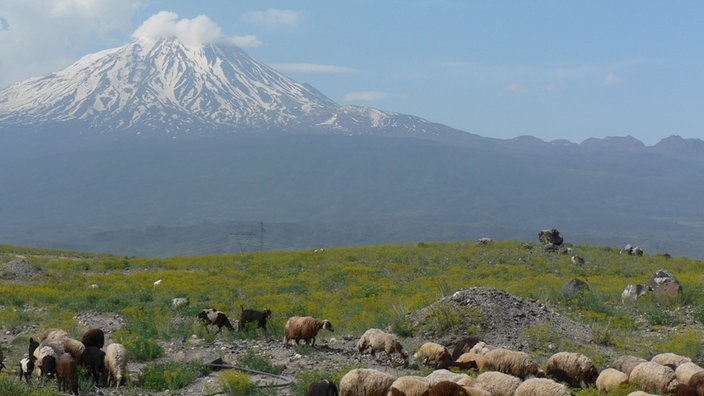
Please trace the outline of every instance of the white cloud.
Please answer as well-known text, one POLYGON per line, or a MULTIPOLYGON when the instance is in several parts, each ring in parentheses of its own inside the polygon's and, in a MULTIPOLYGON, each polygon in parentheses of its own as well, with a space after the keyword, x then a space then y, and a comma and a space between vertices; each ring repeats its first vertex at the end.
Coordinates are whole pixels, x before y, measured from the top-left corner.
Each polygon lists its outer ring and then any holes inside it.
POLYGON ((350 102, 359 101, 373 101, 382 100, 388 97, 390 95, 384 92, 378 91, 359 91, 355 92, 350 92, 344 95, 341 100, 344 101, 352 101, 350 102))
POLYGON ((243 14, 242 19, 247 22, 268 27, 287 26, 295 26, 303 19, 301 13, 293 10, 271 9, 271 8, 264 11, 254 11, 243 14))
POLYGON ((513 83, 506 86, 503 91, 505 93, 516 94, 525 92, 527 89, 525 85, 517 83, 513 83))
POLYGON ((603 80, 603 84, 606 85, 614 85, 623 82, 623 78, 612 73, 608 73, 603 80))
POLYGON ((353 73, 356 71, 350 67, 331 65, 307 63, 287 63, 283 64, 273 64, 271 66, 280 71, 289 72, 300 72, 323 73, 353 73))
POLYGON ((0 88, 18 80, 40 75, 63 68, 80 56, 85 54, 87 48, 96 50, 114 46, 123 40, 117 39, 131 30, 131 20, 135 12, 142 6, 143 0, 124 0, 116 1, 94 0, 1 0, 0 5, 0 76, 0 88))
POLYGON ((167 11, 162 11, 147 19, 143 24, 134 31, 133 36, 135 38, 145 40, 156 40, 166 38, 175 38, 188 45, 196 45, 216 43, 229 43, 251 47, 262 44, 255 36, 226 36, 218 25, 205 15, 199 15, 192 19, 180 18, 176 13, 167 11))

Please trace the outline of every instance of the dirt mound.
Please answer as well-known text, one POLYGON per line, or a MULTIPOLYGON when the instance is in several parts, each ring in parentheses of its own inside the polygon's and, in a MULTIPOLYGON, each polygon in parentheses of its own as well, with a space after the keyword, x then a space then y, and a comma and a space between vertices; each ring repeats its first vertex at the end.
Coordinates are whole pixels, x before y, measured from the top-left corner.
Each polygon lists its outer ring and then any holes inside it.
POLYGON ((421 330, 425 337, 438 339, 447 345, 468 334, 473 333, 489 344, 502 347, 529 352, 531 340, 536 339, 536 333, 549 333, 561 339, 567 339, 580 343, 587 343, 591 341, 591 331, 589 327, 566 318, 555 312, 536 300, 524 299, 501 290, 487 287, 474 287, 467 289, 462 289, 420 310, 413 320, 414 328, 421 330), (448 326, 438 328, 439 323, 444 323, 448 326))
POLYGON ((21 258, 4 263, 0 263, 0 279, 11 281, 25 281, 42 272, 41 268, 35 265, 27 259, 21 258))

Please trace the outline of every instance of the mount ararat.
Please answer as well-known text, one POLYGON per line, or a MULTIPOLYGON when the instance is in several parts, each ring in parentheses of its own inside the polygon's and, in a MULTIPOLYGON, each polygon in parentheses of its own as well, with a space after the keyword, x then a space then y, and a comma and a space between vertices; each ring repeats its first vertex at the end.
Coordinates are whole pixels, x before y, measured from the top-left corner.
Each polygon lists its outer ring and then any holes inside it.
POLYGON ((471 239, 485 236, 534 240, 539 229, 557 227, 569 242, 620 245, 633 242, 649 250, 688 255, 704 255, 699 239, 704 230, 704 215, 698 201, 704 190, 704 141, 671 136, 650 147, 629 136, 587 140, 579 144, 566 141, 545 142, 528 136, 507 140, 486 138, 416 117, 357 106, 341 106, 312 87, 296 82, 230 44, 187 45, 174 39, 138 40, 124 46, 88 55, 62 71, 16 83, 0 91, 0 220, 0 239, 7 243, 104 251, 132 255, 166 255, 216 253, 261 248, 282 249, 424 240, 471 239), (257 240, 253 245, 242 242, 248 238, 257 240))

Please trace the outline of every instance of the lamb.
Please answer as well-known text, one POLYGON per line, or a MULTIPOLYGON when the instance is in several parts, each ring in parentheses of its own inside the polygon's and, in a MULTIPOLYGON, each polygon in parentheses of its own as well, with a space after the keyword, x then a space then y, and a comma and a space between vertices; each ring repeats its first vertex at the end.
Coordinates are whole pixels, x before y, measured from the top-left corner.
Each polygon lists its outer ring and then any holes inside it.
POLYGON ((36 360, 35 364, 37 371, 38 376, 47 377, 53 377, 56 373, 56 357, 57 355, 54 349, 49 345, 39 347, 35 350, 35 354, 36 360))
POLYGON ((270 318, 272 314, 271 310, 267 309, 263 311, 259 311, 250 309, 246 309, 240 304, 241 309, 241 313, 240 320, 238 326, 238 330, 241 331, 245 328, 248 323, 257 323, 257 327, 263 329, 266 334, 267 328, 266 323, 268 318, 270 318))
POLYGON ((395 379, 391 374, 372 369, 357 368, 350 371, 343 376, 340 381, 340 396, 386 396, 391 386, 395 379))
POLYGON ((635 367, 639 364, 647 361, 645 359, 630 355, 624 355, 619 357, 612 363, 611 367, 615 369, 624 373, 629 376, 634 367, 635 367))
POLYGON ((454 382, 448 381, 441 381, 431 387, 428 396, 469 396, 469 392, 465 388, 458 384, 454 382))
POLYGON ((529 378, 519 385, 514 394, 516 396, 543 396, 547 395, 554 396, 571 396, 570 390, 565 385, 546 378, 529 378))
POLYGON ((452 356, 452 360, 456 361, 462 354, 470 352, 470 351, 476 344, 480 342, 479 338, 475 336, 467 336, 456 343, 453 349, 451 356, 452 356))
POLYGON ((570 387, 579 387, 586 388, 589 384, 594 384, 598 376, 598 372, 592 361, 586 356, 580 353, 562 352, 558 352, 550 357, 547 362, 546 373, 560 381, 567 382, 570 387))
POLYGON ((57 370, 58 391, 68 391, 72 394, 78 395, 77 362, 70 353, 67 352, 62 354, 58 361, 57 370))
POLYGON ((311 383, 305 396, 337 396, 339 395, 337 387, 334 382, 325 379, 311 383))
POLYGON ((97 328, 93 328, 88 330, 82 335, 81 340, 85 347, 97 347, 98 349, 102 349, 104 345, 105 340, 105 336, 103 330, 97 328))
POLYGON ((424 379, 411 376, 404 376, 398 378, 392 383, 387 396, 428 396, 430 385, 424 379))
POLYGON ((495 346, 489 345, 482 341, 480 341, 474 345, 470 350, 469 353, 473 353, 484 356, 485 355, 490 351, 497 348, 495 346))
POLYGON ((392 334, 386 333, 381 330, 372 328, 367 330, 360 338, 357 344, 358 358, 361 358, 362 353, 369 347, 372 356, 375 357, 375 351, 382 351, 386 352, 389 362, 392 362, 392 358, 391 354, 395 352, 399 354, 406 364, 408 361, 408 355, 403 351, 403 347, 401 344, 392 334))
POLYGON ((218 334, 222 329, 224 327, 230 330, 234 330, 234 328, 227 317, 224 313, 216 309, 212 308, 206 308, 201 311, 197 316, 197 317, 200 322, 206 329, 209 332, 208 326, 212 324, 216 325, 218 327, 218 331, 214 334, 218 334))
POLYGON ((699 372, 704 371, 704 369, 695 363, 691 362, 687 362, 681 364, 677 366, 675 370, 675 374, 679 383, 684 384, 689 384, 691 377, 695 374, 699 372))
POLYGON ((432 342, 425 342, 419 349, 415 354, 414 357, 419 360, 422 360, 423 364, 427 364, 431 362, 436 366, 442 362, 447 361, 451 361, 452 357, 449 351, 445 346, 432 342))
POLYGON ((34 361, 27 356, 26 356, 20 360, 20 371, 19 376, 20 380, 25 379, 28 384, 29 382, 30 376, 34 369, 34 361))
POLYGON ((107 371, 107 385, 119 387, 126 380, 127 370, 127 349, 121 344, 117 343, 113 343, 106 346, 105 359, 105 367, 107 371))
POLYGON ((629 376, 629 384, 636 384, 639 389, 646 391, 654 391, 662 393, 671 393, 678 384, 673 368, 653 362, 644 362, 634 367, 629 376))
POLYGON ((485 361, 485 370, 494 370, 513 375, 520 378, 525 378, 531 376, 542 377, 546 376, 537 363, 525 352, 515 351, 501 348, 497 348, 488 352, 484 355, 485 361))
POLYGON ((620 386, 628 383, 628 375, 620 371, 613 368, 609 368, 602 370, 596 380, 596 386, 598 390, 608 392, 612 391, 620 386))
POLYGON ((285 325, 284 332, 284 338, 283 343, 285 347, 289 345, 288 341, 293 339, 297 345, 300 340, 304 340, 307 345, 310 341, 311 346, 315 345, 316 336, 320 329, 326 329, 334 333, 333 324, 327 320, 318 320, 309 316, 303 317, 295 316, 288 319, 285 325))
POLYGON ((87 367, 89 375, 90 373, 96 386, 100 385, 102 383, 101 378, 105 376, 106 372, 105 359, 106 353, 99 348, 92 346, 88 346, 84 351, 79 362, 81 366, 87 367))
POLYGON ((482 373, 477 376, 477 382, 481 384, 483 389, 490 390, 492 395, 501 396, 512 396, 521 383, 520 378, 507 374, 495 371, 488 371, 482 373))

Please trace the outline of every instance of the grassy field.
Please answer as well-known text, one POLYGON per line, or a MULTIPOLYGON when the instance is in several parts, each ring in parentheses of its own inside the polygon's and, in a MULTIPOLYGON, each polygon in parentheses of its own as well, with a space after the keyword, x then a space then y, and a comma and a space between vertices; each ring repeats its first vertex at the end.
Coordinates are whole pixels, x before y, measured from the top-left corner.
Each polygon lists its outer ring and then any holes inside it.
MULTIPOLYGON (((128 323, 116 333, 116 339, 128 347, 131 357, 147 361, 162 354, 155 340, 179 339, 195 333, 204 334, 197 324, 187 320, 178 326, 171 325, 176 317, 194 317, 204 307, 215 307, 237 319, 240 306, 272 309, 271 332, 276 337, 281 336, 286 317, 303 314, 330 319, 341 334, 360 334, 369 327, 407 329, 403 324, 405 313, 420 309, 461 288, 476 286, 494 287, 522 297, 535 298, 562 314, 592 327, 595 341, 624 353, 643 356, 666 351, 687 355, 698 363, 704 356, 702 325, 682 326, 688 317, 704 322, 704 295, 700 287, 704 278, 700 260, 662 255, 627 256, 619 254, 619 248, 576 245, 570 247, 587 261, 578 267, 570 262, 570 255, 544 252, 540 244, 520 241, 496 241, 486 246, 470 241, 447 242, 425 242, 376 246, 166 258, 137 258, 0 245, 0 326, 3 332, 26 335, 28 326, 64 328, 72 334, 81 334, 85 329, 74 318, 76 313, 87 311, 107 312, 122 315, 128 323), (634 305, 622 305, 620 295, 626 284, 646 282, 655 271, 662 268, 671 271, 682 284, 683 294, 674 300, 657 302, 652 295, 646 295, 634 305), (561 293, 562 284, 577 276, 589 284, 591 292, 574 296, 561 293), (36 270, 25 279, 17 280, 6 264, 19 258, 28 261, 36 270), (168 306, 174 297, 189 297, 190 304, 176 311, 168 306), (652 330, 642 337, 644 326, 652 330)), ((26 349, 26 337, 17 337, 11 345, 2 345, 6 355, 19 358, 26 349)), ((0 376, 0 390, 13 386, 22 388, 4 374, 0 376)))

